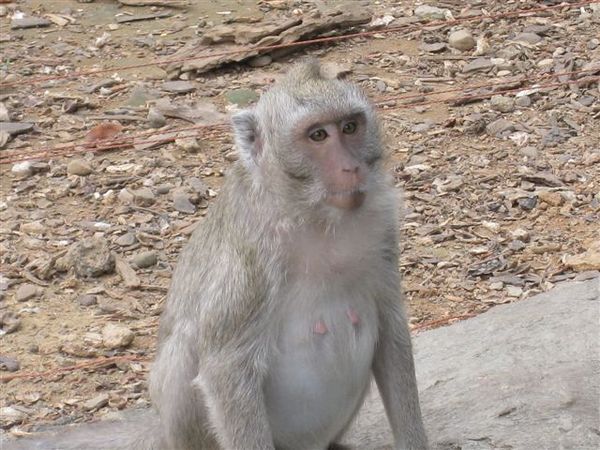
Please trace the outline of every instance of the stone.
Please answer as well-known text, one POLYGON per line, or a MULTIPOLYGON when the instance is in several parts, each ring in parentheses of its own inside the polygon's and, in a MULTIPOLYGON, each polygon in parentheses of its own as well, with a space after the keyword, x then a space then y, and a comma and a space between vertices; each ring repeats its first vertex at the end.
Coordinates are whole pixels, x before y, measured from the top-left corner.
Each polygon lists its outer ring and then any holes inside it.
POLYGON ((445 19, 446 15, 450 13, 450 11, 446 9, 442 9, 434 6, 426 5, 420 5, 414 9, 414 15, 422 19, 436 20, 440 20, 445 19))
POLYGON ((194 84, 188 81, 178 80, 174 81, 168 81, 162 84, 162 90, 172 93, 178 94, 182 94, 191 92, 195 90, 196 88, 194 84))
POLYGON ((87 161, 82 159, 73 159, 68 163, 67 168, 67 173, 70 175, 86 176, 92 173, 93 169, 87 161))
POLYGON ((97 304, 97 298, 95 295, 89 294, 85 294, 80 296, 77 300, 80 306, 85 307, 92 306, 97 304))
POLYGON ((528 211, 532 210, 536 207, 537 203, 537 197, 535 196, 526 196, 528 197, 519 198, 517 201, 518 204, 523 210, 528 211))
POLYGON ((530 238, 530 234, 529 231, 522 228, 517 228, 511 231, 510 230, 510 234, 514 239, 518 239, 524 242, 529 242, 530 238))
POLYGON ((189 214, 193 214, 196 210, 195 205, 190 201, 187 193, 184 190, 178 189, 173 192, 173 205, 176 210, 183 213, 189 214))
POLYGON ((600 270, 600 240, 599 240, 592 243, 586 251, 577 255, 567 255, 564 259, 564 264, 578 271, 600 270))
POLYGON ((259 97, 258 93, 250 89, 244 88, 236 89, 227 92, 225 95, 226 98, 229 103, 237 105, 239 107, 245 107, 257 101, 259 97))
POLYGON ((437 42, 435 43, 425 43, 421 44, 421 49, 426 52, 433 53, 437 53, 442 51, 446 49, 446 44, 442 42, 437 42))
POLYGON ((459 30, 453 32, 449 35, 448 42, 450 46, 458 50, 463 51, 467 51, 472 49, 476 46, 476 42, 474 38, 470 32, 466 30, 459 30))
POLYGON ((112 323, 108 323, 102 330, 102 342, 104 347, 110 349, 115 349, 127 347, 133 342, 135 335, 130 329, 122 325, 112 323))
POLYGON ((517 286, 508 285, 506 288, 507 295, 510 297, 514 297, 518 298, 519 297, 523 294, 523 290, 521 287, 517 286))
POLYGON ((538 172, 533 174, 524 174, 522 177, 523 180, 529 181, 537 185, 541 185, 553 187, 559 187, 564 186, 564 183, 555 175, 549 172, 538 172))
POLYGON ((134 233, 128 232, 118 237, 115 241, 116 244, 120 246, 129 246, 134 244, 138 241, 134 233))
POLYGON ((8 356, 0 355, 0 371, 17 372, 20 368, 20 364, 18 360, 14 358, 8 356))
POLYGON ((68 268, 72 268, 77 276, 84 278, 97 277, 114 271, 115 261, 107 240, 104 238, 97 237, 84 239, 72 245, 66 256, 66 263, 68 268))
POLYGON ((118 197, 119 201, 120 201, 125 204, 130 204, 134 202, 134 195, 131 191, 126 188, 124 188, 119 191, 118 197))
POLYGON ((22 18, 13 18, 11 21, 11 29, 23 29, 41 27, 46 27, 51 26, 52 22, 44 18, 36 17, 24 17, 22 18))
MULTIPOLYGON (((5 428, 9 427, 13 425, 18 424, 24 421, 28 416, 27 414, 13 407, 9 406, 0 407, 0 427, 5 428)), ((3 437, 3 449, 5 443, 3 437)))
POLYGON ((514 111, 515 107, 513 98, 500 95, 496 95, 491 98, 490 103, 491 108, 498 111, 505 113, 509 113, 514 111))
POLYGON ((560 192, 541 190, 537 190, 536 194, 539 200, 546 203, 551 206, 559 206, 564 203, 564 199, 560 192))
POLYGON ((136 205, 143 206, 149 206, 154 203, 156 199, 151 189, 146 187, 141 188, 136 190, 132 192, 133 196, 133 201, 136 205))
POLYGON ((83 408, 88 411, 96 410, 101 408, 107 405, 109 401, 109 394, 103 393, 95 397, 84 402, 83 404, 83 408))
POLYGON ((515 131, 515 127, 514 123, 509 121, 505 119, 500 118, 490 123, 486 127, 486 132, 491 136, 499 137, 502 133, 515 131))
POLYGON ((30 283, 20 284, 15 294, 15 300, 18 302, 24 302, 40 295, 41 291, 39 287, 30 283))
POLYGON ((25 161, 14 164, 10 171, 20 178, 27 178, 33 174, 33 170, 31 161, 25 161))
POLYGON ((489 70, 495 66, 490 59, 486 58, 478 58, 471 61, 464 65, 462 70, 464 73, 468 73, 480 71, 485 71, 489 70))
POLYGON ((527 95, 523 95, 521 96, 517 96, 515 100, 515 104, 520 107, 527 107, 531 106, 532 102, 531 97, 527 95))
POLYGON ((251 67, 257 68, 266 66, 270 64, 273 60, 271 56, 269 55, 260 55, 255 57, 251 58, 247 61, 248 65, 251 67))
POLYGON ((147 102, 148 102, 157 98, 157 96, 147 90, 144 86, 138 85, 133 88, 130 96, 127 102, 128 106, 136 107, 145 106, 147 102))
POLYGON ((158 259, 157 253, 154 251, 144 251, 146 252, 139 253, 133 256, 131 261, 136 267, 141 268, 145 268, 153 266, 157 263, 158 259))
POLYGON ((202 147, 198 140, 194 137, 186 137, 182 138, 175 139, 175 144, 177 148, 185 152, 194 154, 200 152, 202 149, 202 147))
POLYGON ((148 113, 147 118, 148 123, 151 128, 160 128, 166 125, 166 119, 162 112, 158 109, 154 107, 150 108, 148 113))
POLYGON ((519 33, 512 39, 515 41, 520 42, 524 42, 528 44, 536 44, 542 41, 542 37, 535 33, 529 32, 521 32, 523 33, 519 33))
POLYGON ((135 271, 122 257, 116 256, 115 259, 115 267, 116 271, 119 275, 123 281, 124 286, 130 288, 135 288, 141 286, 141 281, 137 275, 135 271))
MULTIPOLYGON (((414 338, 415 362, 421 395, 421 406, 431 449, 489 450, 496 449, 600 449, 600 435, 590 430, 596 429, 600 420, 597 401, 600 388, 600 379, 597 375, 598 340, 590 337, 597 336, 600 317, 600 278, 579 283, 565 283, 547 293, 514 303, 497 306, 475 318, 421 333, 414 338)), ((356 419, 341 442, 353 448, 368 449, 388 448, 393 439, 377 389, 373 385, 356 419)))
POLYGON ((20 134, 29 132, 33 129, 34 125, 33 123, 9 122, 0 122, 0 133, 3 132, 7 133, 12 136, 20 134))

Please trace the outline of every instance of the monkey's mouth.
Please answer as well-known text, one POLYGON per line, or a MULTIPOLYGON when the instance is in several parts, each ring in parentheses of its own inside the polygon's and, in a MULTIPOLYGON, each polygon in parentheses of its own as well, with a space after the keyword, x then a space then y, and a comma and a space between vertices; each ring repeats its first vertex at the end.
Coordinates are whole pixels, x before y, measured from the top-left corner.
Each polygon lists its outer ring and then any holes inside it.
POLYGON ((356 189, 336 191, 329 191, 326 196, 326 203, 330 205, 338 208, 351 210, 360 207, 364 201, 366 194, 364 190, 356 188, 356 189))

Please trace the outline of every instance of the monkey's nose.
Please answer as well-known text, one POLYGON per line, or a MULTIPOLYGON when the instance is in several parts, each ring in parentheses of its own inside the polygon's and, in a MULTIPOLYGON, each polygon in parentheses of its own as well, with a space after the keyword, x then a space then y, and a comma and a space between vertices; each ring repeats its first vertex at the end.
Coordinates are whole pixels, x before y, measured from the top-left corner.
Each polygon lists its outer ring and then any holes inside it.
POLYGON ((342 168, 342 171, 348 173, 358 173, 359 169, 359 165, 355 165, 355 166, 347 168, 342 168))

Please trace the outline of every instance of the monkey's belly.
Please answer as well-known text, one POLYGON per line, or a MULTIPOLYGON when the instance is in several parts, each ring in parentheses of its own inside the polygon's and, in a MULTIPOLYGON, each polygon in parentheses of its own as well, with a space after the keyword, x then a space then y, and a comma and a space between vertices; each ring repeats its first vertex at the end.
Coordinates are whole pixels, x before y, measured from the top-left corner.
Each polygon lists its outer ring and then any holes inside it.
POLYGON ((274 439, 278 449, 295 450, 324 449, 343 431, 361 403, 369 384, 376 337, 373 331, 377 329, 373 314, 341 306, 325 314, 317 314, 300 323, 291 323, 279 342, 279 349, 265 387, 267 409, 274 439))

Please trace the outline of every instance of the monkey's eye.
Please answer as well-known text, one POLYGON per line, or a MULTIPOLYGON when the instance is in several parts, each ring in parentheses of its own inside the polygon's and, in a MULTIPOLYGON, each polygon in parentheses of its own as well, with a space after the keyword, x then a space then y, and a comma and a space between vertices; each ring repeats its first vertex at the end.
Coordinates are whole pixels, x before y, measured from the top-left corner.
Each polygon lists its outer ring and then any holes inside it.
POLYGON ((309 138, 314 141, 317 142, 325 140, 328 136, 327 132, 323 129, 319 129, 309 134, 309 138))
POLYGON ((356 132, 357 126, 356 122, 348 122, 343 126, 342 130, 344 134, 352 134, 356 132))

